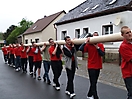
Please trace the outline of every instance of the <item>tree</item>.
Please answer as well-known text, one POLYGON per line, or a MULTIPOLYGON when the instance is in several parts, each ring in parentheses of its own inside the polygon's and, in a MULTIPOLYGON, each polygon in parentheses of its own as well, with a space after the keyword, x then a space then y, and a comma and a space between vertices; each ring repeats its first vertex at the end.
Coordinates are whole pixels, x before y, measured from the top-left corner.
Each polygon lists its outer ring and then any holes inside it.
POLYGON ((16 27, 10 34, 7 39, 6 39, 8 43, 15 43, 16 39, 17 41, 17 36, 21 35, 22 34, 30 27, 32 27, 30 26, 34 23, 31 21, 27 21, 27 20, 23 18, 21 22, 19 22, 19 26, 16 27))
POLYGON ((10 34, 17 26, 13 25, 12 25, 5 31, 7 32, 3 33, 3 38, 5 41, 10 34))
POLYGON ((0 32, 0 40, 3 40, 3 34, 4 33, 0 32))

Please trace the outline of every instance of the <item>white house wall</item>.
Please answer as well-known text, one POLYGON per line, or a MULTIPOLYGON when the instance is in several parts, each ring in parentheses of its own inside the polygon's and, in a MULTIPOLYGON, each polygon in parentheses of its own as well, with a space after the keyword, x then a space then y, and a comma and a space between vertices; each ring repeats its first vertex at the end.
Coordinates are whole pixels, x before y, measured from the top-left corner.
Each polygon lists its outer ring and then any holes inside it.
POLYGON ((39 39, 39 43, 40 42, 43 40, 40 38, 42 34, 42 32, 36 32, 38 33, 33 33, 24 35, 24 44, 26 39, 27 41, 28 39, 28 43, 31 43, 31 38, 33 42, 34 41, 36 40, 34 39, 39 39))
MULTIPOLYGON (((131 15, 132 17, 132 12, 130 11, 124 11, 126 12, 122 12, 114 14, 104 16, 93 18, 80 21, 76 22, 68 23, 69 24, 58 25, 57 28, 57 40, 61 40, 61 32, 63 31, 67 31, 67 36, 68 34, 71 38, 75 38, 75 29, 80 29, 80 34, 84 33, 83 32, 83 28, 89 28, 89 33, 93 33, 94 31, 98 31, 100 36, 101 34, 102 36, 102 26, 105 25, 110 25, 110 23, 114 23, 117 17, 120 17, 122 22, 122 23, 117 26, 113 25, 113 31, 114 33, 118 33, 120 32, 120 28, 125 25, 129 26, 132 30, 132 20, 131 15)), ((115 43, 114 41, 114 44, 111 46, 115 46, 118 47, 120 43, 118 42, 115 43)))

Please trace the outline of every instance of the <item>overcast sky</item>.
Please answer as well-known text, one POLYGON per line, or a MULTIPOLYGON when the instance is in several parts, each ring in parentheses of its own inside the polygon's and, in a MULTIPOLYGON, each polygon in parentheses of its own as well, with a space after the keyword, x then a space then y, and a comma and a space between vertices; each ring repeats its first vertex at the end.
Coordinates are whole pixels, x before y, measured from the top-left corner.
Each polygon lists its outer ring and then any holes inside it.
POLYGON ((9 26, 14 25, 18 25, 18 23, 23 19, 21 18, 26 18, 27 20, 35 22, 36 21, 39 19, 44 17, 44 15, 48 16, 50 15, 61 11, 64 10, 67 12, 78 5, 87 0, 1 0, 0 5, 0 32, 5 32, 8 27, 9 29, 9 26))

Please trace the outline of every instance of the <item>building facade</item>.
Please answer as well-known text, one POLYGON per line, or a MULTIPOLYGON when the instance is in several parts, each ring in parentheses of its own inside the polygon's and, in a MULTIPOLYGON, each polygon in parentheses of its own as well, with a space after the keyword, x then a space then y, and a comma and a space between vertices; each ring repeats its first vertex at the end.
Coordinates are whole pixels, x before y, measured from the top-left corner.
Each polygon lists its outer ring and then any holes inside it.
MULTIPOLYGON (((69 11, 67 14, 56 23, 57 27, 57 40, 63 40, 66 35, 68 35, 72 38, 82 38, 86 37, 89 33, 92 33, 96 31, 100 34, 98 35, 107 35, 120 32, 120 28, 125 25, 130 27, 131 29, 132 27, 132 18, 130 17, 132 14, 132 0, 97 0, 99 1, 93 0, 86 0, 86 1, 69 11)), ((105 43, 105 47, 112 48, 118 48, 120 44, 120 42, 107 42, 109 43, 105 43)))

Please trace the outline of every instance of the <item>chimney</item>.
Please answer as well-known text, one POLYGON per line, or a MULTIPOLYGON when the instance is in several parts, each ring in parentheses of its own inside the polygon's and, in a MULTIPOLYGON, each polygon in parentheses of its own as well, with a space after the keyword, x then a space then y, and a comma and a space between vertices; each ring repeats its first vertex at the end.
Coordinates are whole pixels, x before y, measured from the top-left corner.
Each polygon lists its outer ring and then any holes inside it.
POLYGON ((47 15, 44 15, 44 19, 46 16, 47 15))

